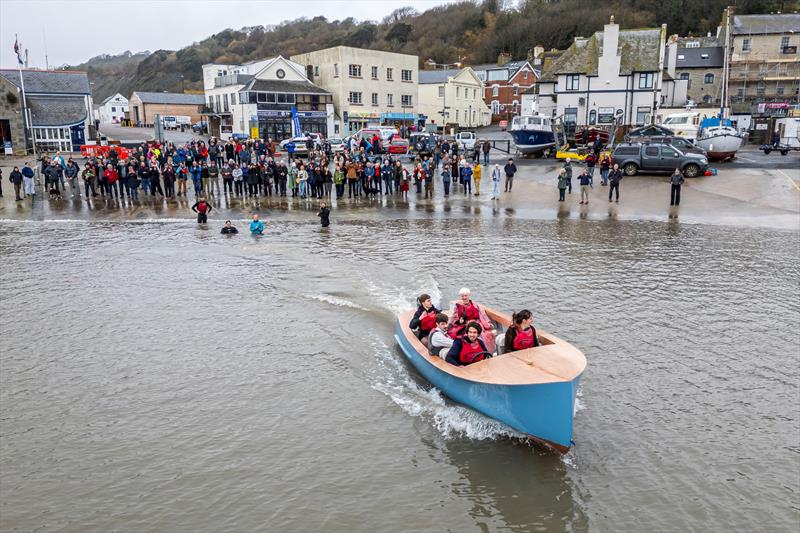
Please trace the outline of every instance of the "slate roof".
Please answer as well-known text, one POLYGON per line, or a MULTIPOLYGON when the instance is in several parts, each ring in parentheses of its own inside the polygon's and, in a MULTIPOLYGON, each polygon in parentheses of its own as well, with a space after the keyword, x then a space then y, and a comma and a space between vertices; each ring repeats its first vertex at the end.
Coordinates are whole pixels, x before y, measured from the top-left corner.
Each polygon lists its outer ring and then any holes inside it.
MULTIPOLYGON (((659 72, 659 47, 661 32, 659 28, 636 30, 619 30, 618 51, 621 57, 620 68, 620 75, 629 75, 633 72, 659 72)), ((554 82, 558 74, 585 74, 589 76, 597 76, 599 58, 602 54, 604 31, 597 31, 590 38, 576 37, 572 45, 544 71, 540 82, 554 82)))
POLYGON ((115 93, 113 94, 102 101, 100 105, 104 105, 106 104, 118 95, 121 96, 123 96, 119 93, 115 93))
POLYGON ((142 103, 147 104, 166 104, 189 105, 203 105, 205 102, 204 95, 200 94, 172 93, 146 92, 134 91, 134 94, 138 96, 142 103))
MULTIPOLYGON (((56 71, 22 70, 26 94, 75 94, 90 95, 91 91, 87 73, 82 71, 56 71)), ((0 69, 0 75, 16 86, 21 87, 19 71, 14 69, 0 69)))
MULTIPOLYGON (((678 59, 676 61, 676 68, 722 68, 724 63, 724 47, 703 47, 699 48, 677 48, 678 59), (706 60, 702 57, 704 54, 708 56, 706 60), (685 59, 680 59, 681 55, 685 59)), ((670 50, 667 45, 666 50, 664 63, 667 64, 670 54, 670 50)))
POLYGON ((762 34, 768 34, 795 33, 800 32, 800 14, 791 13, 789 14, 770 14, 748 15, 734 15, 732 31, 733 35, 762 34))
POLYGON ((446 83, 448 77, 456 76, 462 69, 449 69, 447 70, 423 70, 419 71, 419 79, 418 83, 421 85, 426 84, 437 84, 446 83))
POLYGON ((302 93, 325 94, 331 94, 330 92, 317 86, 312 83, 303 81, 287 80, 259 79, 253 79, 238 92, 251 91, 278 92, 287 93, 302 93))
POLYGON ((84 98, 80 96, 75 97, 63 96, 27 96, 27 104, 31 113, 33 126, 67 126, 76 124, 87 120, 87 113, 86 104, 84 98))

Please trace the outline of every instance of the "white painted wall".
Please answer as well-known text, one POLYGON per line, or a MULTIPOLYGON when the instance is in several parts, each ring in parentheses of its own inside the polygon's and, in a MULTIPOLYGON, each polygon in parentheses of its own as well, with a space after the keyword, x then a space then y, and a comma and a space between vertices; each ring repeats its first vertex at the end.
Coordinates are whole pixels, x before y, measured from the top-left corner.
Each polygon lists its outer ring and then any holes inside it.
POLYGON ((129 110, 128 99, 118 93, 107 102, 98 108, 100 123, 118 123, 125 118, 125 112, 129 110))

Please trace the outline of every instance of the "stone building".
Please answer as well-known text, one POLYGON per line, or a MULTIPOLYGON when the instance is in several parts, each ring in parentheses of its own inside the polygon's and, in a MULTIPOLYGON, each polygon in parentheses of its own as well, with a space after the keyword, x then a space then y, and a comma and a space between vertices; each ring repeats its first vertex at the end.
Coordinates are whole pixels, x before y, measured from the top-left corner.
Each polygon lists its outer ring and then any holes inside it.
POLYGON ((0 75, 0 140, 3 144, 3 149, 10 149, 12 153, 16 154, 25 153, 26 149, 26 144, 25 125, 21 103, 21 92, 19 88, 0 75))
MULTIPOLYGON (((23 116, 23 103, 27 101, 27 110, 29 131, 23 133, 28 142, 21 145, 29 148, 34 141, 38 151, 43 152, 65 151, 64 152, 78 151, 87 139, 94 138, 94 127, 92 123, 92 99, 87 73, 79 71, 51 71, 27 69, 2 69, 0 76, 15 88, 19 114, 23 116), (25 96, 23 101, 22 88, 24 84, 25 96)), ((11 113, 12 105, 7 95, 15 91, 4 84, 7 89, 4 96, 5 103, 9 106, 9 116, 0 118, 9 120, 9 129, 16 120, 16 113, 11 113)), ((18 149, 15 142, 14 151, 18 149)))
POLYGON ((128 101, 130 119, 134 125, 148 127, 153 126, 157 114, 164 116, 190 116, 192 124, 200 120, 203 112, 204 96, 199 94, 172 93, 162 92, 150 92, 134 91, 128 101))
MULTIPOLYGON (((730 65, 729 88, 732 109, 737 113, 766 114, 786 114, 791 106, 799 104, 800 80, 800 14, 791 14, 732 15, 730 47, 730 65)), ((724 43, 724 32, 719 39, 724 43)))
POLYGON ((720 105, 722 93, 724 54, 724 47, 714 43, 702 42, 701 39, 672 37, 665 50, 665 61, 667 74, 675 79, 687 81, 687 96, 694 104, 701 106, 720 105), (707 43, 709 46, 700 46, 707 43))

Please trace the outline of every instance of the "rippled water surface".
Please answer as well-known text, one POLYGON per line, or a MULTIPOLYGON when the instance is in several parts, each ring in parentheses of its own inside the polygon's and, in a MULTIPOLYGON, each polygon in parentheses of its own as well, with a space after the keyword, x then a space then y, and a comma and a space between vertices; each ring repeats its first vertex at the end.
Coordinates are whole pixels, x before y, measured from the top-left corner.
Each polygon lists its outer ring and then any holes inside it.
POLYGON ((271 225, 261 241, 242 234, 229 240, 186 221, 138 223, 73 221, 0 223, 0 344, 0 530, 140 531, 613 531, 732 530, 795 531, 800 520, 800 424, 798 415, 799 245, 797 232, 641 222, 569 220, 535 221, 503 218, 350 221, 326 230, 299 221, 271 225), (502 425, 445 400, 408 367, 393 341, 394 316, 424 291, 447 303, 465 285, 478 301, 507 310, 531 307, 539 325, 582 348, 589 362, 580 391, 573 452, 563 458, 525 445, 502 425))

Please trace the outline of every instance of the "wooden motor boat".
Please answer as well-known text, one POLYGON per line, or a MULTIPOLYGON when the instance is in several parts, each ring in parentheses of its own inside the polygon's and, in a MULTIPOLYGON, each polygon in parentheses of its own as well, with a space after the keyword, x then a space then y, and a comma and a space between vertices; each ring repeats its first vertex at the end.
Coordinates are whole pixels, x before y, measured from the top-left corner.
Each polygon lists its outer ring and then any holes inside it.
MULTIPOLYGON (((586 366, 586 359, 582 352, 567 342, 549 333, 537 330, 541 346, 503 354, 466 366, 455 366, 432 354, 408 326, 414 311, 408 311, 398 316, 395 338, 412 365, 431 383, 449 398, 506 424, 529 437, 565 454, 573 444, 573 422, 577 389, 581 375, 586 366)), ((511 323, 511 317, 486 307, 486 313, 491 320, 506 329, 511 323)))

